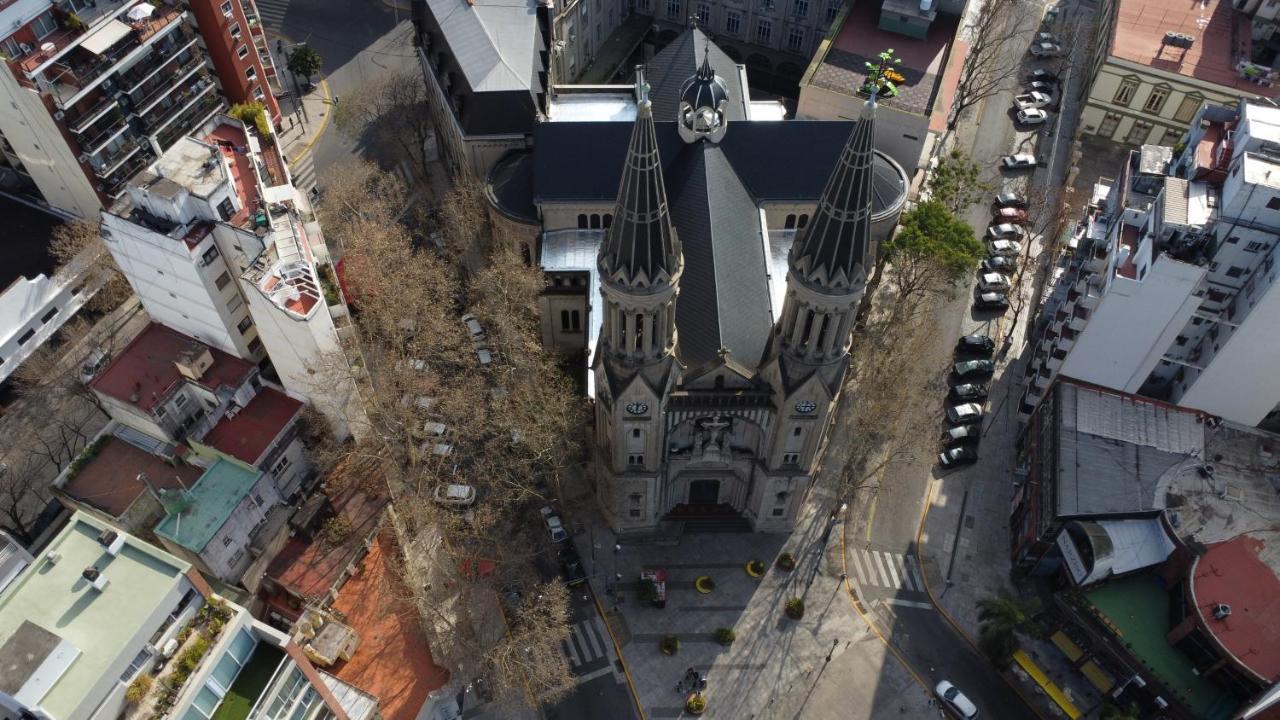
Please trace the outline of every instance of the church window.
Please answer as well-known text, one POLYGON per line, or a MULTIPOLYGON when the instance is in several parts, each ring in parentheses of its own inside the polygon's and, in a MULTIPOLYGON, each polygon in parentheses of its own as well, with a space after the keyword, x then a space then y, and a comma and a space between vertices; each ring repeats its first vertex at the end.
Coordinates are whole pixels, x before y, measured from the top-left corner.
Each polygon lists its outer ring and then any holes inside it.
POLYGON ((666 14, 669 19, 675 19, 679 18, 681 11, 681 5, 680 0, 668 0, 666 7, 666 14))
POLYGON ((804 29, 797 27, 791 27, 788 34, 787 45, 788 49, 792 51, 799 51, 804 43, 804 29))
POLYGON ((589 218, 589 229, 601 229, 601 218, 600 214, 591 214, 589 218))
POLYGON ((799 228, 803 228, 806 226, 809 219, 809 214, 802 214, 798 216, 797 227, 799 228))
POLYGON ((784 515, 785 511, 785 507, 777 507, 772 510, 772 515, 775 517, 780 517, 784 515))
POLYGON ((795 0, 793 7, 793 11, 794 15, 800 18, 807 17, 809 6, 809 0, 795 0))
POLYGON ((644 455, 640 454, 632 454, 628 456, 628 465, 634 467, 642 467, 644 464, 644 455))
POLYGON ((642 351, 644 343, 644 314, 638 314, 634 316, 634 325, 633 348, 636 351, 642 351))
POLYGON ((641 517, 641 513, 640 509, 631 509, 629 512, 629 517, 633 519, 637 519, 641 517))
POLYGON ((797 218, 795 214, 789 214, 785 216, 784 225, 784 229, 789 230, 795 229, 796 223, 797 218))
POLYGON ((578 332, 581 330, 580 321, 580 315, 578 310, 562 310, 560 314, 561 320, 561 328, 562 332, 578 332))
POLYGON ((802 433, 802 428, 797 426, 793 430, 793 434, 795 437, 799 437, 802 433))
POLYGON ((611 225, 613 216, 610 212, 603 215, 603 228, 608 229, 611 225))
POLYGON ((842 0, 828 0, 826 8, 826 13, 825 22, 829 24, 834 21, 842 5, 842 0))
POLYGON ((828 332, 831 318, 831 315, 823 313, 822 319, 816 342, 815 347, 822 348, 825 346, 826 337, 828 332))
POLYGON ((711 22, 710 8, 707 3, 698 3, 697 8, 697 13, 698 23, 702 26, 709 27, 711 22))
POLYGON ((632 430, 632 437, 635 438, 640 438, 641 436, 641 430, 637 428, 632 430))
POLYGON ((808 310, 806 313, 803 333, 801 337, 801 346, 807 345, 810 338, 810 334, 813 328, 815 314, 813 310, 808 310))
POLYGON ((762 44, 766 44, 770 41, 772 28, 772 23, 768 20, 761 19, 758 23, 756 37, 756 41, 762 44))
POLYGON ((739 34, 741 21, 741 13, 731 10, 726 13, 725 27, 725 31, 730 34, 735 35, 739 34))
POLYGON ((579 214, 577 217, 577 224, 579 229, 588 229, 588 216, 585 214, 579 214))
POLYGON ((784 465, 799 465, 799 453, 784 453, 782 461, 784 465))

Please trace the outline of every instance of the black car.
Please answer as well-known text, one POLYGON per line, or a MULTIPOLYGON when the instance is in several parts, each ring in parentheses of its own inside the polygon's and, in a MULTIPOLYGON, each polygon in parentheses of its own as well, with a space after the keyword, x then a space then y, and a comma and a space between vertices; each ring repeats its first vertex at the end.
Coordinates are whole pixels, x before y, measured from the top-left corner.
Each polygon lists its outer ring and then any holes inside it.
POLYGON ((1006 296, 1002 294, 993 292, 986 292, 978 295, 973 302, 973 309, 980 311, 996 311, 1005 312, 1009 307, 1009 302, 1006 296))
POLYGON ((580 558, 574 549, 570 547, 566 547, 559 552, 559 558, 561 563, 562 575, 567 585, 572 586, 584 583, 587 578, 580 558))
POLYGON ((991 376, 994 372, 995 366, 991 360, 970 360, 966 361, 958 362, 953 365, 953 375, 957 378, 966 378, 991 376))
POLYGON ((988 390, 985 385, 974 383, 966 383, 953 386, 951 389, 951 397, 958 400, 981 400, 988 397, 988 390))
POLYGON ((950 448, 939 453, 939 462, 942 467, 947 468, 971 464, 977 461, 978 457, 977 451, 975 447, 968 445, 962 445, 950 448))
POLYGON ((993 339, 985 335, 974 334, 963 336, 959 339, 956 346, 956 353, 969 353, 989 356, 994 352, 995 344, 993 339))
POLYGON ((1039 68, 1027 73, 1026 78, 1028 82, 1037 82, 1058 83, 1059 79, 1057 74, 1047 69, 1039 68))

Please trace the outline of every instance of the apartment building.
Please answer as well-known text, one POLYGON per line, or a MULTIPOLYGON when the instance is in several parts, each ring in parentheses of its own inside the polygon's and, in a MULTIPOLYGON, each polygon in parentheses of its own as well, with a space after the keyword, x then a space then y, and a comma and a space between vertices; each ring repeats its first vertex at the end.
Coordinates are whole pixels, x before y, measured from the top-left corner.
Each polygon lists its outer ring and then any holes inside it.
POLYGON ((1243 101, 1236 109, 1207 106, 1196 114, 1190 142, 1167 172, 1141 174, 1140 160, 1131 160, 1085 219, 1076 250, 1065 257, 1031 336, 1033 352, 1021 411, 1029 415, 1057 374, 1198 409, 1247 426, 1275 422, 1280 401, 1280 384, 1269 364, 1280 347, 1280 333, 1273 319, 1280 310, 1280 291, 1276 287, 1275 253, 1280 237, 1275 211, 1280 208, 1280 108, 1243 101))
POLYGON ((0 73, 0 131, 3 162, 50 204, 86 219, 94 219, 99 209, 121 193, 131 177, 222 108, 227 97, 234 102, 259 98, 277 119, 280 114, 267 84, 270 59, 260 51, 261 28, 251 1, 191 0, 153 3, 143 0, 16 0, 0 8, 0 51, 7 61, 0 73))
POLYGON ((1253 0, 1208 0, 1194 3, 1171 4, 1164 0, 1105 0, 1100 7, 1094 54, 1085 83, 1085 103, 1080 122, 1081 131, 1135 147, 1145 144, 1176 145, 1183 138, 1202 104, 1234 105, 1238 100, 1280 95, 1274 83, 1279 79, 1270 64, 1255 63, 1249 16, 1236 8, 1248 6, 1253 0))
POLYGON ((330 257, 307 198, 294 187, 272 133, 267 138, 229 117, 217 115, 190 136, 181 139, 135 179, 111 207, 102 213, 102 232, 108 248, 153 319, 231 355, 257 363, 266 357, 287 391, 315 402, 344 437, 351 419, 362 417, 354 383, 344 377, 345 360, 336 322, 349 323, 335 286, 327 292, 320 279, 330 257))
POLYGON ((254 619, 246 609, 219 597, 188 563, 83 513, 78 513, 38 559, 20 574, 0 598, 0 656, 8 660, 0 674, 0 717, 10 720, 35 717, 56 720, 139 720, 154 714, 205 720, 215 715, 224 720, 284 720, 291 717, 319 720, 365 720, 376 716, 377 702, 354 687, 315 669, 297 644, 286 635, 254 619), (126 703, 126 692, 133 688, 133 701, 126 703))

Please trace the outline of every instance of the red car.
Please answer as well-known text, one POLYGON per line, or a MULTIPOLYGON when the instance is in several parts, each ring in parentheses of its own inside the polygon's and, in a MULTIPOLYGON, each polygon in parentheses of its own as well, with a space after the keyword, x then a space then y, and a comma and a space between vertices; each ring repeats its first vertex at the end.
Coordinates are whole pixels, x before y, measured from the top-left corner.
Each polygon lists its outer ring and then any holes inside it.
POLYGON ((1013 207, 1002 207, 993 211, 993 221, 1000 222, 1010 222, 1025 223, 1028 217, 1027 213, 1024 209, 1013 207))

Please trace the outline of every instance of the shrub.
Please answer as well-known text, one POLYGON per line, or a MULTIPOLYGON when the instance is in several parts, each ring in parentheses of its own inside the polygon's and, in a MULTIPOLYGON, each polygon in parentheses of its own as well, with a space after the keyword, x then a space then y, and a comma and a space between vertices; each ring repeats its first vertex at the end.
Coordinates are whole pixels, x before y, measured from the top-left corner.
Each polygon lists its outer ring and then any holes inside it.
POLYGON ((694 693, 687 698, 685 708, 690 714, 699 715, 706 711, 707 703, 706 699, 699 693, 694 693))
POLYGON ((197 636, 181 654, 178 661, 178 668, 182 670, 188 675, 197 667, 209 648, 210 643, 208 637, 202 633, 197 636))
POLYGON ((748 575, 754 578, 759 578, 766 572, 766 566, 761 560, 755 559, 747 563, 746 567, 746 571, 748 575))
POLYGON ((784 552, 776 559, 776 566, 785 571, 790 571, 794 569, 796 564, 794 556, 788 552, 784 552))
POLYGON ((676 635, 672 634, 665 634, 661 640, 660 645, 660 650, 667 655, 673 655, 678 652, 680 643, 676 635))
POLYGON ((136 705, 144 699, 152 688, 153 682, 152 676, 145 674, 141 674, 133 680, 127 688, 125 697, 127 702, 131 705, 136 705))
POLYGON ((252 125, 264 141, 270 138, 270 127, 266 118, 265 108, 263 104, 257 101, 246 103, 239 103, 232 106, 227 114, 248 126, 252 125))
POLYGON ((716 629, 713 634, 714 639, 722 645, 727 646, 731 645, 736 638, 736 633, 730 628, 722 627, 716 629))
POLYGON ((787 600, 785 604, 785 614, 790 618, 798 620, 803 617, 805 610, 804 601, 798 597, 792 597, 787 600))

